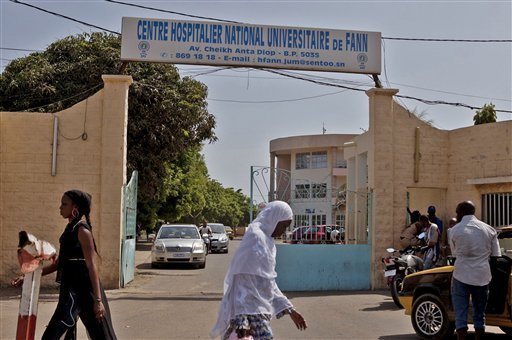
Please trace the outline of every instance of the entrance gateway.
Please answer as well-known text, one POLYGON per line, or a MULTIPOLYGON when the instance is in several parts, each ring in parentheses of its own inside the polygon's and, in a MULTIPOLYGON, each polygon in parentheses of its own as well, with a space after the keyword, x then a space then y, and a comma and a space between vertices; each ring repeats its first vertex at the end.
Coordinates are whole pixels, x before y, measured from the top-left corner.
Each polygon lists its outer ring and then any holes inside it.
MULTIPOLYGON (((377 84, 378 76, 381 72, 381 32, 375 32, 246 24, 242 23, 175 20, 123 17, 122 26, 121 60, 125 62, 129 61, 218 66, 286 69, 312 71, 372 74, 377 84)), ((280 271, 279 283, 283 290, 324 290, 369 289, 371 280, 370 266, 371 262, 371 221, 367 220, 356 229, 366 241, 358 244, 347 244, 342 247, 334 246, 315 245, 279 246, 277 264, 278 269, 293 269, 280 271), (301 285, 295 277, 297 273, 293 274, 294 263, 306 263, 298 258, 305 256, 311 267, 324 271, 325 281, 315 275, 312 280, 301 285), (317 266, 341 257, 337 270, 331 263, 327 268, 317 266)), ((370 196, 364 193, 367 208, 371 211, 370 196)), ((351 214, 351 206, 347 204, 347 217, 351 214)), ((363 215, 369 216, 367 210, 363 215)))

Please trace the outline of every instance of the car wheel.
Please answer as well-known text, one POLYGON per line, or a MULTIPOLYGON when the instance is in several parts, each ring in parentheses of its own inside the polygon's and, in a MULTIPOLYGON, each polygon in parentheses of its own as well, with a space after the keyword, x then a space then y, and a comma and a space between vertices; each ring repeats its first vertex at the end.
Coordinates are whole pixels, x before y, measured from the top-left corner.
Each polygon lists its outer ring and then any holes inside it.
POLYGON ((228 250, 229 252, 228 248, 226 248, 225 253, 228 254, 228 250))
POLYGON ((199 264, 198 264, 196 268, 200 269, 204 269, 206 265, 206 258, 205 261, 199 264))
POLYGON ((160 268, 161 267, 160 264, 152 262, 151 264, 151 268, 154 269, 160 268))
POLYGON ((498 327, 505 333, 510 336, 512 336, 512 327, 508 327, 500 326, 498 327))
POLYGON ((399 292, 400 292, 402 288, 402 284, 404 277, 403 275, 395 275, 390 285, 391 295, 393 300, 395 304, 399 309, 403 309, 403 307, 400 302, 399 297, 399 292))
POLYGON ((415 331, 420 337, 428 339, 445 339, 453 333, 454 329, 454 323, 449 321, 445 308, 440 299, 436 295, 430 294, 424 294, 417 298, 413 305, 411 317, 412 324, 415 331))

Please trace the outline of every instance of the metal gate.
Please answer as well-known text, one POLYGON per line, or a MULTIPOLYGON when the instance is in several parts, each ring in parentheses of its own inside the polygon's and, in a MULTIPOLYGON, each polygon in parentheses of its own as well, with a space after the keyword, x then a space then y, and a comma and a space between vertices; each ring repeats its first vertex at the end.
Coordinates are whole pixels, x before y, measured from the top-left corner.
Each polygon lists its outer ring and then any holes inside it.
POLYGON ((278 273, 277 281, 281 289, 291 291, 354 290, 367 290, 371 288, 371 256, 372 242, 371 237, 372 219, 372 192, 365 188, 355 191, 350 191, 343 187, 329 189, 325 186, 318 186, 305 179, 298 179, 293 177, 288 170, 273 168, 251 166, 251 206, 278 199, 288 202, 292 208, 297 221, 297 217, 309 217, 298 220, 319 225, 318 219, 314 220, 307 214, 318 213, 311 209, 305 209, 308 205, 323 204, 322 213, 331 216, 331 221, 339 224, 344 227, 345 235, 345 244, 289 244, 277 242, 277 250, 276 269, 278 273))
POLYGON ((125 287, 130 282, 134 279, 135 263, 136 231, 137 194, 138 179, 138 175, 137 171, 134 171, 128 184, 123 187, 123 195, 124 199, 123 204, 123 208, 124 216, 123 220, 121 254, 121 287, 125 287))

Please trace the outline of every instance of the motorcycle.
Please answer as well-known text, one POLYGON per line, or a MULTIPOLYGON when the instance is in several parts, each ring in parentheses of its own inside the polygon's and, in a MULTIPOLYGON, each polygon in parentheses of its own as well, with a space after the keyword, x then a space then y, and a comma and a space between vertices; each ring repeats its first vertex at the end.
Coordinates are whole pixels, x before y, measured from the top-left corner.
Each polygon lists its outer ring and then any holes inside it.
POLYGON ((423 270, 423 259, 415 255, 416 252, 422 250, 422 247, 411 246, 402 250, 396 250, 393 248, 387 248, 386 251, 392 254, 399 251, 400 256, 389 256, 381 259, 385 266, 384 275, 387 279, 387 284, 390 288, 392 298, 396 306, 401 309, 403 307, 400 302, 398 293, 402 290, 402 283, 405 276, 419 271, 423 270))
POLYGON ((204 242, 206 246, 207 252, 206 250, 206 254, 207 256, 210 251, 211 237, 209 234, 205 233, 201 235, 204 242))

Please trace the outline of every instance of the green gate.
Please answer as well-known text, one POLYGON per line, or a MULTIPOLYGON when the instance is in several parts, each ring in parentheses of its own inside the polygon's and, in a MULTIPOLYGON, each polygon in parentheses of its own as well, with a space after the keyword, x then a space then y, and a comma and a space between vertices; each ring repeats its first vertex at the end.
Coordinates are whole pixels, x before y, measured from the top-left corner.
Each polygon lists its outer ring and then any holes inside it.
POLYGON ((121 287, 125 287, 127 283, 131 282, 134 278, 135 266, 136 229, 137 196, 138 176, 137 171, 133 171, 131 178, 128 184, 124 186, 123 191, 124 200, 123 205, 124 218, 123 220, 121 254, 121 273, 120 278, 121 287))

